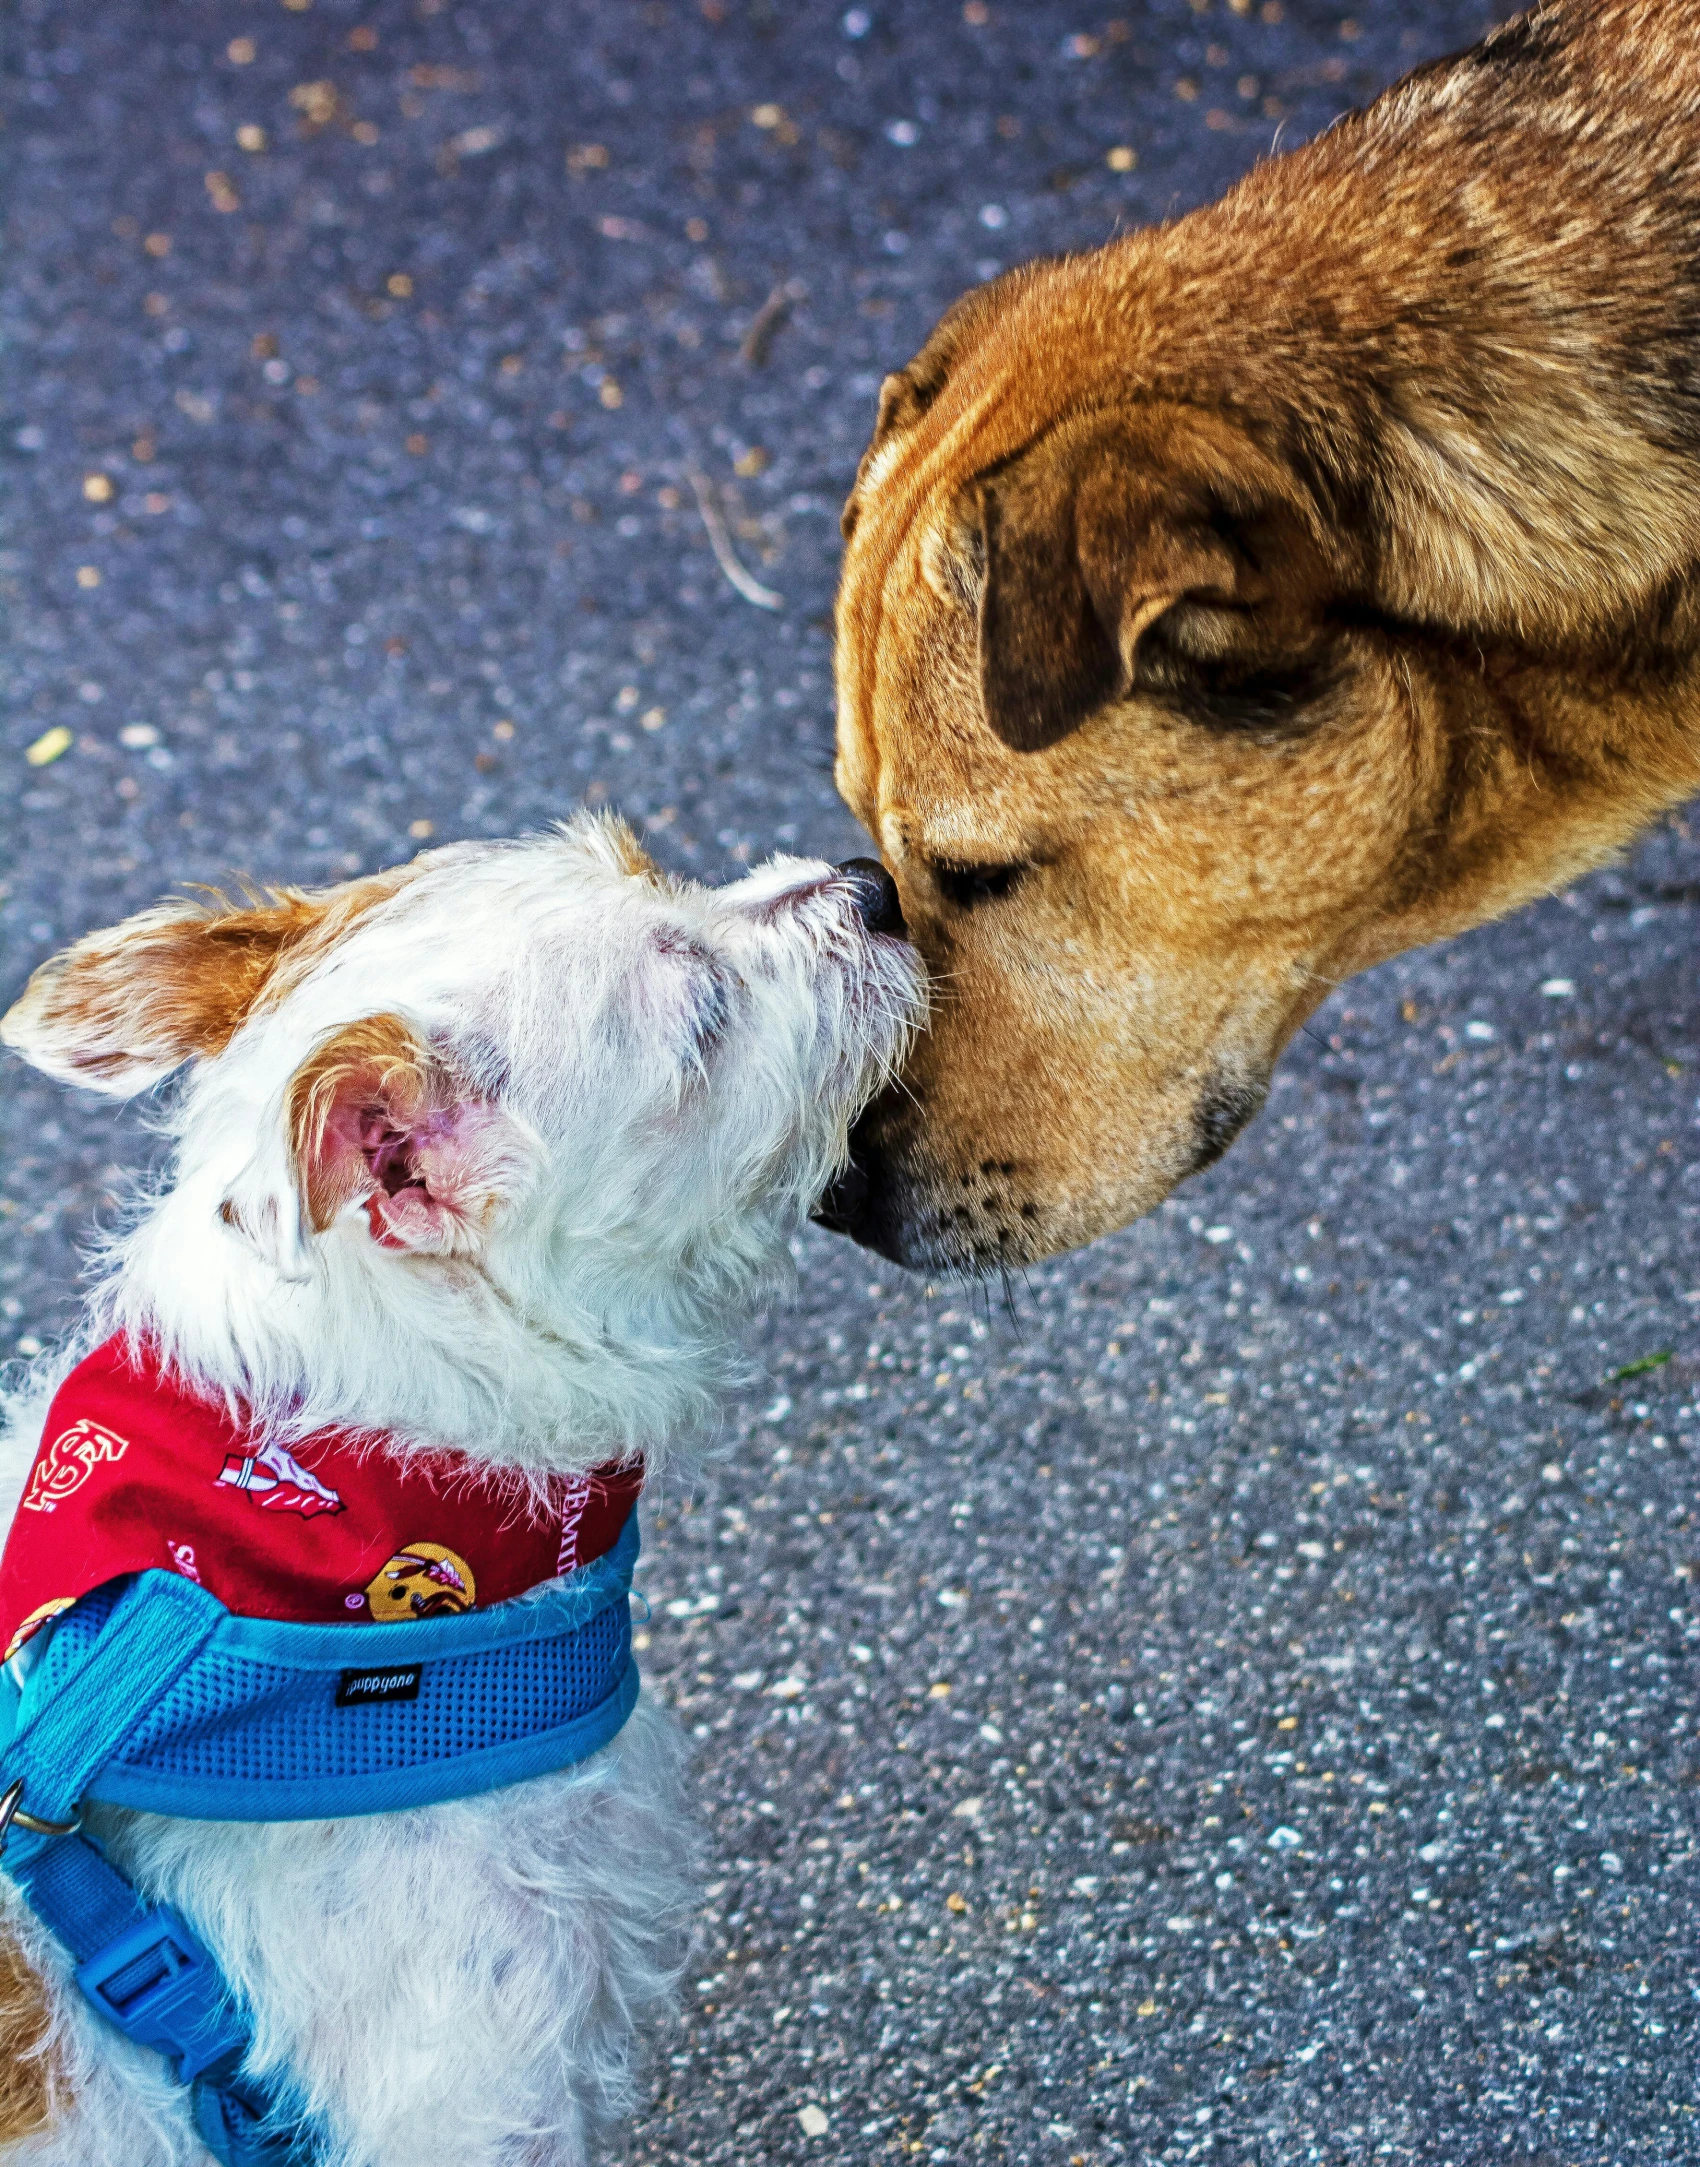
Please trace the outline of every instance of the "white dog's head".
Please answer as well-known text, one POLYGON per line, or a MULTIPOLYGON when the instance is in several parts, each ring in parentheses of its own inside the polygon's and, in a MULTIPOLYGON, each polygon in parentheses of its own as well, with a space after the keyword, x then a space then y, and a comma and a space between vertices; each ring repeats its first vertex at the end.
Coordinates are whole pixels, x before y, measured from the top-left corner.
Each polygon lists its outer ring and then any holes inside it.
POLYGON ((239 905, 168 903, 73 947, 38 970, 0 1034, 41 1070, 92 1089, 128 1096, 191 1064, 168 1119, 177 1147, 171 1174, 115 1249, 107 1318, 153 1336, 189 1376, 303 1432, 330 1423, 384 1429, 542 1472, 657 1443, 703 1411, 731 1368, 735 1331, 788 1274, 790 1237, 845 1156, 849 1122, 900 1058, 923 1005, 914 953, 886 927, 875 875, 783 858, 722 890, 663 878, 618 823, 581 819, 545 838, 442 848, 399 870, 317 893, 265 895, 239 905))

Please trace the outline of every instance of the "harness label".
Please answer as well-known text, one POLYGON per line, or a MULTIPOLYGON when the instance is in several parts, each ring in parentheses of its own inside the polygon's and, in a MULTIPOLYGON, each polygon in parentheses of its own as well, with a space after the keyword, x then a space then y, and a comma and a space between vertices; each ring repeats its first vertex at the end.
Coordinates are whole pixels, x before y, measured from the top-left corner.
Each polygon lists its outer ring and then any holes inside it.
POLYGON ((335 1704, 338 1708, 384 1702, 415 1701, 419 1696, 423 1665, 345 1670, 340 1673, 335 1704))

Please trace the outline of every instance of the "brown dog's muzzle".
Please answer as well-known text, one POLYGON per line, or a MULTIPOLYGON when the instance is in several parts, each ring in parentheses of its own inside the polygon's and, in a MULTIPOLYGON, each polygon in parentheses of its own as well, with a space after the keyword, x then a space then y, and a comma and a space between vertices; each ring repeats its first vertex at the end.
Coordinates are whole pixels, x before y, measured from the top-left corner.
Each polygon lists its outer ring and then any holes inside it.
POLYGON ((852 1130, 850 1161, 813 1212, 816 1222, 905 1267, 980 1274, 1029 1263, 1086 1239, 1159 1200, 1176 1183, 1213 1165, 1263 1106, 1267 1086, 1217 1075, 1199 1092, 1165 1162, 1153 1169, 1153 1194, 1129 1208, 1125 1196, 1107 1210, 1095 1200, 1059 1198, 1043 1170, 1016 1157, 965 1157, 958 1166, 941 1163, 924 1101, 907 1082, 890 1088, 867 1108, 852 1130))
POLYGON ((1004 1187, 1017 1170, 1006 1162, 986 1161, 978 1179, 967 1173, 950 1185, 924 1168, 913 1123, 905 1120, 901 1093, 888 1093, 866 1110, 852 1131, 850 1161, 815 1209, 816 1222, 903 1266, 980 1272, 1034 1253, 1017 1235, 1021 1206, 1004 1187))

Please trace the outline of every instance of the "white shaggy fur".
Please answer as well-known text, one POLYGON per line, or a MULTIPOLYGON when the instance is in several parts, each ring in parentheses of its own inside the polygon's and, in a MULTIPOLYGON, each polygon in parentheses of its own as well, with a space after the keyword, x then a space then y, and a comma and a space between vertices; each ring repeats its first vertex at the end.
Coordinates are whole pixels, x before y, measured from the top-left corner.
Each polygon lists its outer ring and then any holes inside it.
MULTIPOLYGON (((708 1411, 737 1366, 736 1330, 787 1278, 790 1234, 842 1160, 850 1119, 897 1059, 920 1010, 919 978, 907 947, 866 930, 851 885, 826 866, 782 860, 722 891, 662 880, 612 825, 582 821, 546 839, 436 851, 282 962, 223 1049, 194 1059, 149 973, 152 916, 60 958, 6 1019, 5 1037, 48 1071, 115 1090, 144 1089, 191 1054, 168 1120, 177 1145, 171 1172, 113 1245, 77 1351, 116 1327, 148 1336, 199 1389, 247 1403, 278 1436, 334 1425, 389 1433, 397 1450, 452 1447, 525 1478, 575 1472, 629 1450, 653 1455, 708 1411), (382 1246, 357 1195, 315 1232, 287 1116, 290 1080, 339 1030, 375 1014, 402 1017, 460 1093, 440 1119, 442 1211, 413 1246, 382 1246)), ((689 1942, 696 1865, 673 1728, 647 1699, 615 1742, 578 1768, 465 1802, 341 1822, 216 1825, 103 1809, 91 1823, 143 1890, 180 1907, 256 2012, 255 2071, 288 2070, 330 2139, 326 2167, 375 2167, 421 2151, 464 2167, 577 2167, 628 2104, 643 2036, 663 2015, 689 1942)), ((66 1960, 6 1885, 0 1919, 49 1985, 57 2114, 50 2127, 1 2152, 6 2167, 206 2167, 179 2093, 156 2060, 101 2026, 68 1981, 66 1960)), ((0 1453, 0 1509, 9 1523, 66 1357, 44 1360, 11 1405, 0 1453)))

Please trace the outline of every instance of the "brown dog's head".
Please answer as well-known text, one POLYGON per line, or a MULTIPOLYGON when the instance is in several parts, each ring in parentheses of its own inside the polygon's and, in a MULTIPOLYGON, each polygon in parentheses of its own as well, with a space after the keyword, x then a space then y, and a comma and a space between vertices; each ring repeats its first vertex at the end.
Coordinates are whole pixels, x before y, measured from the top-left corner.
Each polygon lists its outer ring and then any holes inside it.
POLYGON ((1403 713, 1375 644, 1336 623, 1328 535, 1304 489, 1233 422, 1193 406, 1081 396, 1031 426, 1002 426, 1028 367, 1019 330, 1055 273, 1039 271, 984 299, 884 388, 878 430, 851 504, 840 610, 841 790, 878 840, 934 979, 935 1021, 903 1083, 861 1127, 856 1172, 834 1202, 840 1223, 905 1262, 985 1266, 1067 1247, 1138 1214, 1219 1154, 1258 1108, 1278 1049, 1329 986, 1340 930, 1397 856, 1409 809, 1383 800, 1403 713), (1367 787, 1354 792, 1340 770, 1347 744, 1367 787))
MULTIPOLYGON (((839 788, 877 840, 934 983, 933 1022, 900 1082, 863 1117, 850 1173, 822 1217, 906 1264, 988 1270, 1081 1243, 1140 1214, 1221 1153, 1260 1106, 1281 1047, 1335 983, 1403 948, 1471 924, 1593 864, 1680 787, 1589 740, 1608 692, 1588 654, 1633 605, 1639 571, 1693 528, 1670 459, 1644 451, 1584 355, 1554 367, 1509 285, 1419 309, 1421 263, 1395 277, 1373 231, 1324 261, 1314 240, 1331 173, 1293 173, 1283 161, 1216 209, 1086 257, 1028 266, 967 297, 882 393, 876 432, 849 502, 838 616, 839 788), (1604 483, 1623 463, 1640 498, 1633 521, 1604 483), (1561 696, 1551 689, 1555 656, 1579 687, 1561 696), (1597 484, 1587 525, 1564 508, 1597 484)), ((1470 219, 1495 212, 1487 199, 1434 212, 1424 241, 1455 288, 1473 278, 1470 219)), ((1313 150, 1349 168, 1349 128, 1313 150)))

